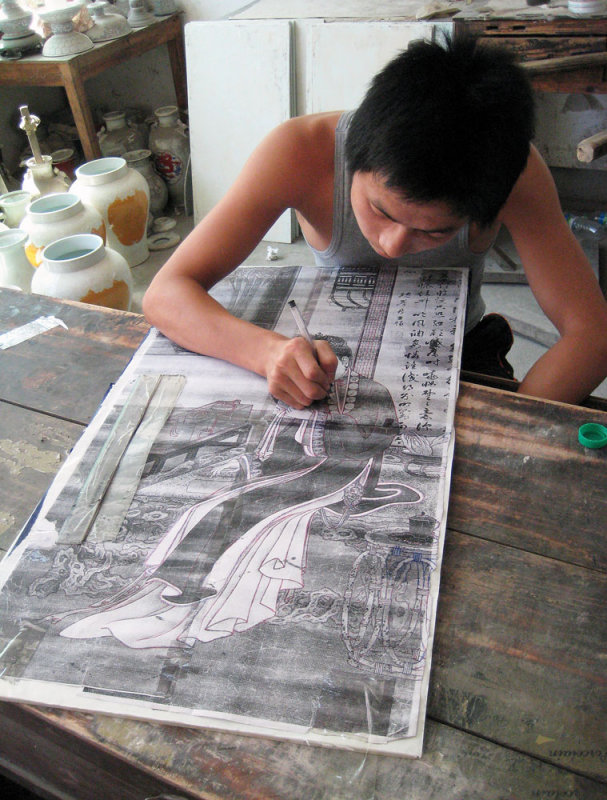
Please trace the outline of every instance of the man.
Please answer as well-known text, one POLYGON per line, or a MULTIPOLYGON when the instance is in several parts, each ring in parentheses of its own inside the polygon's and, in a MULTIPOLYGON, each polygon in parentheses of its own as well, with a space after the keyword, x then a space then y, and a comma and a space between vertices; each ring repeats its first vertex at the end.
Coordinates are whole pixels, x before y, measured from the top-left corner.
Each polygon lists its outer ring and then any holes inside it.
MULTIPOLYGON (((144 298, 143 308, 148 320, 181 346, 235 363, 266 377, 272 395, 299 410, 326 396, 338 362, 327 342, 317 342, 317 358, 303 338, 290 339, 233 317, 208 295, 209 288, 243 262, 285 208, 295 209, 301 229, 319 264, 353 266, 395 261, 400 266, 470 266, 470 283, 466 329, 469 341, 487 362, 484 345, 495 335, 491 319, 482 320, 484 308, 480 294, 484 256, 503 224, 513 238, 535 298, 561 335, 559 341, 537 361, 519 385, 522 393, 568 402, 579 402, 607 376, 607 306, 589 264, 564 219, 550 171, 530 142, 533 134, 533 99, 525 75, 505 50, 481 48, 473 38, 439 43, 416 42, 386 66, 374 80, 361 106, 353 114, 329 113, 293 118, 271 132, 253 152, 231 189, 179 247, 156 276, 144 298)), ((496 365, 507 370, 504 354, 508 347, 500 333, 493 347, 496 365)), ((464 364, 474 369, 474 353, 464 344, 464 364)))

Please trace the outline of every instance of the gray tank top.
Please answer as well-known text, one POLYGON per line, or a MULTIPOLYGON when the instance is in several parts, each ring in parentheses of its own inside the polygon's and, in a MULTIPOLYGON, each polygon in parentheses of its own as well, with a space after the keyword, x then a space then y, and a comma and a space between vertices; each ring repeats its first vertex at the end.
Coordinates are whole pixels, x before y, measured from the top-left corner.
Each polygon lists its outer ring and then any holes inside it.
POLYGON ((341 266, 377 266, 387 263, 395 263, 400 267, 427 267, 432 268, 469 267, 468 296, 465 331, 470 330, 479 322, 485 312, 485 305, 480 293, 486 253, 473 253, 468 246, 469 227, 468 223, 451 239, 445 244, 433 249, 412 254, 406 254, 394 260, 385 259, 375 252, 361 232, 354 215, 350 201, 351 175, 347 167, 345 155, 345 144, 348 127, 353 111, 343 113, 336 128, 334 179, 334 201, 332 239, 328 247, 321 252, 309 245, 317 265, 330 267, 341 266))

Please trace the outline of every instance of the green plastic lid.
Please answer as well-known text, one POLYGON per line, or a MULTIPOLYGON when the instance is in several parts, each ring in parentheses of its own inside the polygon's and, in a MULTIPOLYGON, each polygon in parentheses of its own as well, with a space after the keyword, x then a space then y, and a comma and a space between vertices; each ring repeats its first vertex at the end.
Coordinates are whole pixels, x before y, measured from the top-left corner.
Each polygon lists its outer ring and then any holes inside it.
POLYGON ((579 428, 578 435, 579 443, 586 447, 594 449, 602 448, 607 445, 607 427, 597 423, 588 423, 583 425, 579 428))

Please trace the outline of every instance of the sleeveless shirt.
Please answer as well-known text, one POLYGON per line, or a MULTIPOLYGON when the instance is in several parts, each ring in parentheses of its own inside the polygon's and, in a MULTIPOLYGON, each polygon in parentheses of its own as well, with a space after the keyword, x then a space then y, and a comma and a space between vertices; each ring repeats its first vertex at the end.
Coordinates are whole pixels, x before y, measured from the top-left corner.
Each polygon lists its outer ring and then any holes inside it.
POLYGON ((400 267, 436 268, 469 267, 468 295, 465 331, 469 331, 479 322, 485 312, 485 304, 480 294, 485 258, 488 249, 481 253, 472 252, 468 247, 469 225, 465 224, 452 239, 438 247, 413 254, 405 254, 396 259, 386 259, 375 252, 361 232, 354 215, 350 200, 352 177, 346 163, 345 146, 348 127, 354 111, 348 111, 341 115, 336 128, 335 145, 333 225, 331 242, 325 250, 319 251, 308 244, 314 256, 317 265, 331 267, 379 266, 383 264, 395 264, 400 267))

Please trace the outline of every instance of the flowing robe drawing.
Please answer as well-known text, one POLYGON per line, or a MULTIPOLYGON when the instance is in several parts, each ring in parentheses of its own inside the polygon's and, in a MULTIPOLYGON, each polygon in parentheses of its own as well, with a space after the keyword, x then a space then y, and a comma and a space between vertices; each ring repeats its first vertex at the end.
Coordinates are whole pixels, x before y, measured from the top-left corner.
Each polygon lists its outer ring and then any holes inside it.
POLYGON ((102 604, 76 613, 89 612, 60 632, 62 636, 74 638, 113 637, 132 648, 189 646, 242 632, 275 616, 280 591, 304 587, 308 539, 312 517, 321 511, 330 525, 336 527, 348 519, 366 516, 387 505, 418 503, 422 494, 403 483, 381 483, 380 472, 383 455, 399 431, 393 400, 385 385, 349 370, 335 382, 327 402, 300 413, 278 402, 275 415, 258 444, 252 460, 246 463, 243 478, 189 508, 171 527, 145 561, 143 574, 132 584, 102 604), (184 553, 200 552, 201 557, 184 578, 184 553), (220 511, 228 521, 218 535, 215 528, 220 511), (208 524, 213 514, 216 522, 208 524))

